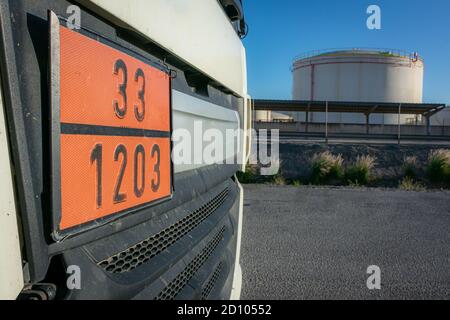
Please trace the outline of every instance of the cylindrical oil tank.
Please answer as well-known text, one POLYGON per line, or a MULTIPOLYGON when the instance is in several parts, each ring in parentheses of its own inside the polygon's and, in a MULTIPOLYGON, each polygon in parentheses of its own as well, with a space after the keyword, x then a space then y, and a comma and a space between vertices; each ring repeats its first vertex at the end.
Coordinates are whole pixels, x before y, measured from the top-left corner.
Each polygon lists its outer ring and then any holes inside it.
MULTIPOLYGON (((422 103, 424 66, 424 61, 415 53, 409 54, 396 50, 351 49, 347 50, 322 51, 315 54, 308 54, 295 60, 292 67, 293 79, 292 99, 296 100, 319 101, 370 102, 415 103, 422 103)), ((330 113, 328 119, 329 123, 365 123, 365 116, 357 113, 342 114, 330 113)), ((398 124, 398 115, 371 115, 370 122, 374 124, 398 124)), ((325 122, 325 115, 321 113, 311 113, 309 121, 314 122, 325 122)), ((305 121, 305 113, 290 113, 295 121, 305 121)), ((402 115, 401 123, 410 122, 414 116, 402 115)))
POLYGON ((256 111, 254 114, 255 121, 258 122, 268 122, 272 120, 272 112, 270 111, 256 111))
POLYGON ((277 112, 269 111, 257 111, 253 114, 255 114, 254 119, 254 121, 259 122, 271 122, 273 121, 288 122, 292 121, 292 116, 285 114, 277 112))

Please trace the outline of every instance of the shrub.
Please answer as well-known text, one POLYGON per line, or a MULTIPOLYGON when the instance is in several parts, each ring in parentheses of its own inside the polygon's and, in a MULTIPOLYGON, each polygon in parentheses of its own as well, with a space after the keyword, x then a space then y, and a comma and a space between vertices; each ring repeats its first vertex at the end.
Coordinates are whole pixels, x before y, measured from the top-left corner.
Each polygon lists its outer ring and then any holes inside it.
POLYGON ((271 182, 272 184, 280 186, 285 185, 287 184, 285 179, 283 175, 280 173, 274 176, 273 177, 272 181, 271 182))
POLYGON ((240 183, 245 184, 255 183, 257 181, 254 168, 247 166, 245 172, 237 172, 236 175, 240 183))
POLYGON ((352 182, 351 180, 347 180, 348 187, 349 186, 355 188, 361 187, 361 185, 357 182, 359 181, 352 182))
POLYGON ((336 156, 330 153, 328 150, 324 152, 320 153, 315 153, 311 160, 311 181, 316 184, 320 184, 328 182, 334 179, 338 179, 342 177, 343 171, 343 159, 340 154, 336 156))
POLYGON ((296 187, 298 187, 302 186, 302 182, 299 180, 294 180, 293 182, 292 180, 292 185, 296 187))
POLYGON ((425 188, 421 183, 417 182, 416 182, 410 177, 405 177, 400 183, 399 187, 401 190, 410 191, 424 191, 425 189, 425 188))
POLYGON ((414 156, 404 157, 403 169, 403 173, 406 178, 408 178, 415 179, 417 175, 417 166, 418 168, 417 162, 417 158, 414 156))
POLYGON ((375 165, 375 158, 369 155, 364 155, 362 156, 358 156, 355 163, 347 169, 346 175, 345 175, 347 183, 351 185, 366 185, 370 181, 371 177, 371 172, 375 165))
POLYGON ((431 182, 435 184, 440 184, 444 183, 445 184, 450 185, 450 150, 442 149, 437 149, 439 150, 434 150, 429 153, 428 160, 427 175, 431 182))

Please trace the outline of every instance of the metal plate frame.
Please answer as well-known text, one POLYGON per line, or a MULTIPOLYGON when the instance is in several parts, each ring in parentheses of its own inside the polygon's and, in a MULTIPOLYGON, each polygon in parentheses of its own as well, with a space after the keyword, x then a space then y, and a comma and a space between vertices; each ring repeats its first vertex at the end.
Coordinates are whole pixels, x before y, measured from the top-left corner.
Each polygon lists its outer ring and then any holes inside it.
MULTIPOLYGON (((61 133, 60 108, 60 29, 61 23, 64 19, 56 15, 53 11, 48 11, 49 31, 49 72, 50 76, 49 83, 49 92, 51 112, 51 179, 52 183, 51 190, 52 223, 53 227, 52 237, 56 242, 60 242, 71 236, 97 227, 116 220, 139 210, 157 205, 172 199, 174 190, 173 179, 173 164, 171 156, 172 148, 173 147, 171 137, 173 127, 172 120, 172 81, 169 79, 169 91, 170 95, 169 104, 169 116, 170 126, 169 131, 170 159, 169 176, 170 195, 166 197, 149 202, 117 212, 108 215, 98 219, 81 224, 77 226, 62 230, 59 227, 61 220, 61 157, 60 153, 61 149, 60 141, 61 133)), ((172 71, 166 66, 150 60, 99 35, 87 29, 80 27, 80 29, 73 30, 112 48, 118 50, 131 56, 166 73, 170 76, 172 71)))

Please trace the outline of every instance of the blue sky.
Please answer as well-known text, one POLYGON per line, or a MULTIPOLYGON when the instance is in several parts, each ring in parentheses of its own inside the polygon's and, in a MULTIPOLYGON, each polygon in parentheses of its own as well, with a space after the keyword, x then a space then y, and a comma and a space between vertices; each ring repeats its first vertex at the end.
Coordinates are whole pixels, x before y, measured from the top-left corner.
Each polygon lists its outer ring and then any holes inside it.
POLYGON ((349 47, 392 48, 418 52, 425 59, 424 101, 450 104, 450 0, 387 0, 383 1, 347 0, 244 0, 246 19, 249 26, 249 33, 244 42, 247 50, 249 93, 255 98, 290 99, 292 82, 290 68, 292 59, 302 52, 318 49, 349 47), (366 26, 367 7, 372 4, 380 6, 382 15, 382 30, 368 30, 366 26))

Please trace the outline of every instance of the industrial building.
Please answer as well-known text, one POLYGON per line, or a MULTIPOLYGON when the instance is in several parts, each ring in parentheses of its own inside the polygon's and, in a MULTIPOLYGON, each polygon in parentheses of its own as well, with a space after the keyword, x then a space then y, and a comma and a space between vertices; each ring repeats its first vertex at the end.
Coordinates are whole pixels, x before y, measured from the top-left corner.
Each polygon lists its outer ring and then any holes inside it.
POLYGON ((292 102, 329 102, 335 105, 339 104, 343 107, 347 106, 345 112, 335 112, 331 110, 319 112, 311 112, 285 111, 290 109, 285 107, 281 113, 271 109, 255 111, 256 121, 269 122, 294 122, 342 124, 399 125, 399 121, 403 125, 450 125, 450 112, 441 106, 431 105, 422 105, 429 111, 407 113, 401 109, 401 105, 418 106, 423 104, 423 81, 425 64, 423 59, 416 53, 407 53, 399 50, 385 49, 343 49, 339 50, 325 50, 306 53, 294 59, 291 70, 293 78, 292 95, 292 102), (394 104, 399 106, 399 112, 385 113, 375 112, 377 108, 384 104, 394 104), (371 106, 367 112, 361 112, 360 106, 371 106), (351 107, 355 107, 355 113, 351 112, 351 107))

